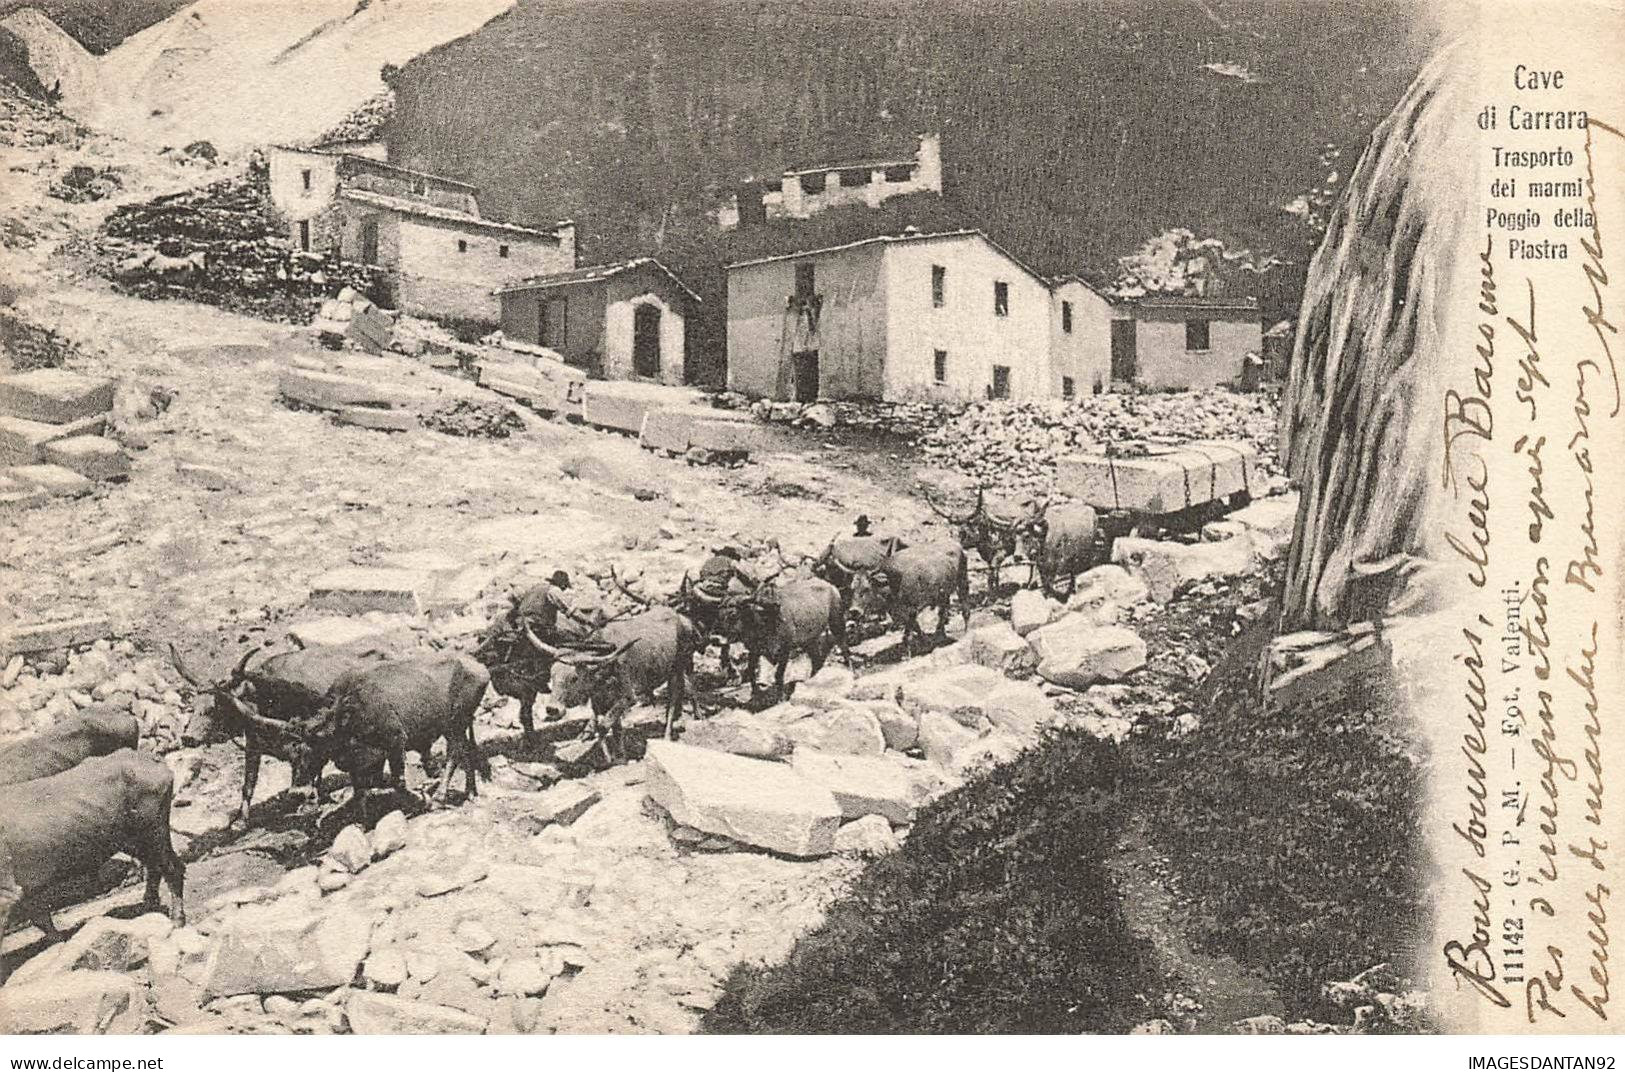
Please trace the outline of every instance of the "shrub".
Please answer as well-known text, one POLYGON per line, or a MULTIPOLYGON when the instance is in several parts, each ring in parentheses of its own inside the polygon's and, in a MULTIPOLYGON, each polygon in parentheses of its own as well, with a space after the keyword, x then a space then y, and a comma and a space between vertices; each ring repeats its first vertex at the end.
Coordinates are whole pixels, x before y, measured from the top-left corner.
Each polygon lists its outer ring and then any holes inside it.
POLYGON ((1325 1020, 1338 1016, 1320 992, 1323 984, 1352 977, 1380 962, 1408 963, 1426 927, 1425 859, 1420 830, 1421 774, 1390 731, 1397 698, 1385 675, 1356 680, 1323 703, 1266 713, 1251 686, 1247 646, 1238 644, 1231 658, 1213 672, 1204 691, 1201 732, 1153 747, 1137 758, 1143 812, 1158 848, 1167 854, 1179 887, 1189 901, 1191 938, 1204 948, 1229 954, 1270 981, 1293 1015, 1325 1020))
POLYGON ((1161 979, 1152 975, 1148 945, 1127 930, 1106 865, 1120 821, 1118 754, 1113 747, 1078 733, 1062 732, 1012 763, 995 769, 925 808, 900 852, 874 863, 780 967, 736 967, 721 1001, 702 1023, 707 1032, 828 1033, 1078 1032, 1123 1030, 1150 1015, 1144 994, 1162 993, 1161 979))

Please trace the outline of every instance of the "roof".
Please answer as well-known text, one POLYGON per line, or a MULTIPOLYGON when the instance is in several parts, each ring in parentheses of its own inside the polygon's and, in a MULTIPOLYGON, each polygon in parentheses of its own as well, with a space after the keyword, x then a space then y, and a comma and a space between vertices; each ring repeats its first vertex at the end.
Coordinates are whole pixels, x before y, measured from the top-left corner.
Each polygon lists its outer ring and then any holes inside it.
POLYGON ((345 188, 340 191, 339 198, 409 216, 431 219, 467 228, 535 238, 546 238, 559 241, 555 230, 541 230, 484 218, 469 213, 369 191, 345 188))
POLYGON ((1050 279, 1051 288, 1055 289, 1065 283, 1074 282, 1084 287, 1110 304, 1120 300, 1100 286, 1079 275, 1070 273, 1050 279))
POLYGON ((1142 308, 1147 310, 1229 312, 1250 314, 1256 317, 1260 311, 1256 298, 1230 298, 1187 295, 1149 295, 1140 297, 1119 299, 1119 304, 1132 308, 1142 308))
POLYGON ((905 167, 913 168, 918 166, 918 161, 912 157, 901 159, 866 158, 831 164, 824 164, 786 169, 784 175, 794 175, 821 174, 831 172, 854 170, 872 170, 884 168, 905 167))
POLYGON ((533 276, 498 289, 495 293, 502 294, 606 281, 625 272, 647 266, 653 267, 670 279, 687 297, 696 303, 701 303, 700 297, 657 259, 650 257, 642 257, 620 262, 577 268, 571 271, 533 276))
POLYGON ((273 149, 290 152, 335 157, 359 164, 371 169, 386 171, 401 175, 429 180, 442 185, 452 186, 474 192, 479 186, 431 173, 407 168, 360 154, 334 147, 307 147, 280 145, 272 145, 273 149))
POLYGON ((981 229, 963 229, 953 231, 929 233, 910 233, 876 236, 841 245, 794 252, 727 264, 727 271, 775 262, 808 258, 875 245, 912 243, 957 238, 976 237, 1050 290, 1050 282, 1025 263, 992 240, 981 229))

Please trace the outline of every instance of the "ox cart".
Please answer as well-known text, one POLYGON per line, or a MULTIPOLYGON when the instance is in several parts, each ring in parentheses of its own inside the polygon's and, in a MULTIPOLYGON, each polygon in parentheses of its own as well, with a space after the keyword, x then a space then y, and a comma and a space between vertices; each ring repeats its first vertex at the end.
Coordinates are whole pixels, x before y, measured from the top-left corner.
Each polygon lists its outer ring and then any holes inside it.
POLYGON ((1100 537, 1108 543, 1123 535, 1152 536, 1198 532, 1204 525, 1248 504, 1258 480, 1256 451, 1246 443, 1213 440, 1192 442, 1178 447, 1158 447, 1135 444, 1114 445, 1101 452, 1068 456, 1057 463, 1056 490, 1095 509, 1101 517, 1100 537))

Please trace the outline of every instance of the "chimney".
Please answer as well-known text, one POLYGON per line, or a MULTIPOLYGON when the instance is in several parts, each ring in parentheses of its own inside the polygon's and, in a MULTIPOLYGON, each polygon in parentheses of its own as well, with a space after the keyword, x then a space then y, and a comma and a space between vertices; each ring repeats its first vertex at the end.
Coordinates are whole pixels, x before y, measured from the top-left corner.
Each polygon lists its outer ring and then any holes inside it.
POLYGON ((559 243, 560 254, 567 259, 568 268, 563 270, 572 269, 577 266, 576 237, 576 226, 572 220, 565 220, 556 224, 554 233, 559 243))
POLYGON ((917 182, 920 188, 941 194, 943 187, 940 134, 934 133, 926 133, 919 136, 919 146, 916 154, 917 182))

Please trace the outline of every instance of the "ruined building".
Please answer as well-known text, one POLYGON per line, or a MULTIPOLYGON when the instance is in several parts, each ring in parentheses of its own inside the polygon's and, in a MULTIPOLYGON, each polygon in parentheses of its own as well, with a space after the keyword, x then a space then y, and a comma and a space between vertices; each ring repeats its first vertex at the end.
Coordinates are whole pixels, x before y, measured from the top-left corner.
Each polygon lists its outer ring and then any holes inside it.
POLYGON ((746 183, 717 211, 717 224, 723 230, 774 219, 805 219, 831 208, 846 206, 877 207, 891 198, 918 193, 942 194, 941 138, 935 134, 923 134, 913 158, 859 160, 786 170, 779 180, 769 183, 746 183))
POLYGON ((269 152, 271 199, 286 223, 293 248, 384 268, 386 292, 376 296, 380 303, 412 314, 495 324, 501 315, 496 289, 528 277, 575 269, 575 226, 568 220, 542 230, 482 217, 475 186, 341 150, 273 147, 269 152))

